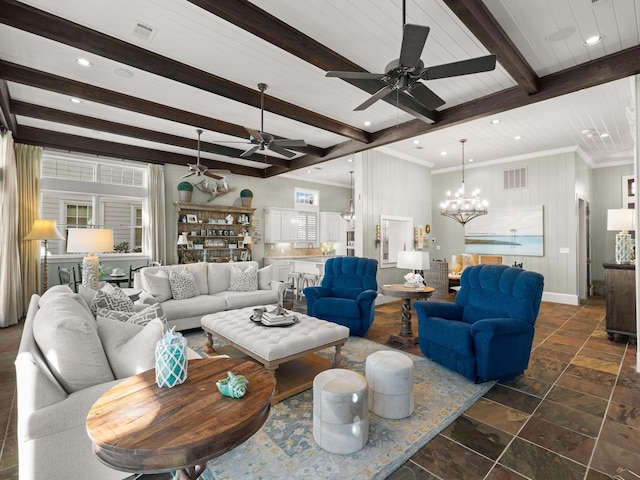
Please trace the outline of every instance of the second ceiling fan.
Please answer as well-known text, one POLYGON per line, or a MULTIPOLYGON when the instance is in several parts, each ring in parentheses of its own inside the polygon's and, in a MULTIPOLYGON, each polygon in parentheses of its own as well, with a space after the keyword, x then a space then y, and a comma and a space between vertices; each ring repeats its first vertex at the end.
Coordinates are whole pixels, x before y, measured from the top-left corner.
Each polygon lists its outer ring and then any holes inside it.
POLYGON ((264 92, 268 86, 264 83, 258 83, 258 88, 261 93, 261 118, 260 131, 244 127, 250 135, 248 142, 254 145, 239 156, 242 158, 247 157, 258 151, 262 151, 267 149, 288 158, 292 158, 297 154, 285 148, 290 148, 307 147, 305 140, 276 139, 273 135, 269 134, 264 131, 264 92))

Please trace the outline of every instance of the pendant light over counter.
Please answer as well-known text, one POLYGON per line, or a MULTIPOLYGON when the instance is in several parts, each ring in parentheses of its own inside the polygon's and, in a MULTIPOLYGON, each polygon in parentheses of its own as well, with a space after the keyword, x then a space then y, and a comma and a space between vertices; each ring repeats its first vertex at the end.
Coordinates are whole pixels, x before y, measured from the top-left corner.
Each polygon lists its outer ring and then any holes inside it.
POLYGON ((348 208, 343 212, 341 213, 341 217, 347 221, 351 221, 355 219, 355 208, 353 200, 353 171, 350 171, 351 181, 350 179, 351 185, 351 197, 348 208))

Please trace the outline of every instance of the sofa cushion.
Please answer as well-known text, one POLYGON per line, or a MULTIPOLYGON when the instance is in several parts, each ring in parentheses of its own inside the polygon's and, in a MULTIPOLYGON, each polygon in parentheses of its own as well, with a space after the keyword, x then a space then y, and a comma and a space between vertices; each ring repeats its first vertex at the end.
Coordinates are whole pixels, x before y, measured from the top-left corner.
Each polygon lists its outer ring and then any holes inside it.
POLYGON ((160 319, 166 326, 167 319, 160 303, 156 303, 139 311, 133 312, 124 312, 102 308, 98 310, 97 315, 98 319, 102 317, 129 323, 133 323, 144 326, 154 319, 160 319))
POLYGON ((180 271, 170 271, 169 276, 169 282, 173 298, 179 300, 191 298, 200 295, 200 293, 193 275, 190 271, 185 268, 180 271))
POLYGON ((258 279, 257 268, 252 265, 245 269, 244 271, 237 267, 231 266, 230 285, 229 290, 237 292, 253 292, 258 290, 258 279))
POLYGON ((55 290, 50 298, 47 291, 40 300, 40 308, 34 319, 33 334, 37 344, 43 354, 52 373, 67 393, 72 393, 88 387, 110 381, 115 379, 98 335, 96 322, 80 296, 70 291, 62 294, 55 290))
POLYGON ((172 298, 172 294, 169 279, 168 273, 163 270, 159 270, 154 273, 143 271, 144 282, 145 282, 148 288, 148 292, 156 298, 160 303, 172 298))
POLYGON ((206 295, 199 295, 199 296, 184 300, 179 300, 171 299, 161 304, 168 321, 179 319, 205 315, 206 314, 222 311, 226 309, 226 303, 224 299, 216 296, 206 295))
POLYGON ((155 345, 162 337, 164 330, 164 324, 159 318, 153 319, 144 326, 132 323, 115 320, 99 316, 97 320, 98 334, 114 375, 118 379, 125 378, 137 374, 155 367, 155 345))
POLYGON ((263 290, 271 289, 270 288, 273 272, 272 273, 273 265, 269 265, 258 270, 258 289, 263 290))
POLYGON ((209 266, 207 275, 208 279, 208 292, 210 296, 228 290, 230 286, 230 280, 231 268, 229 265, 215 264, 210 264, 209 266))
POLYGON ((192 264, 188 264, 184 266, 193 276, 198 290, 200 295, 208 294, 207 265, 206 263, 194 263, 192 264))
POLYGON ((230 291, 217 293, 214 297, 223 299, 226 304, 226 310, 230 310, 259 305, 277 304, 279 300, 278 292, 275 290, 259 290, 252 292, 238 292, 230 291))

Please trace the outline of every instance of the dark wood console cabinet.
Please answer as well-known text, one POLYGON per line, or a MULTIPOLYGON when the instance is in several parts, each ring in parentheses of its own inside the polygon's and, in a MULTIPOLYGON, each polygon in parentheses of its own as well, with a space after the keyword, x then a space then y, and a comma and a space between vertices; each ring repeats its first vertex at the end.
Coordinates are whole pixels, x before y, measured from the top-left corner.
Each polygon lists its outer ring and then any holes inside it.
POLYGON ((605 273, 606 295, 606 331, 610 340, 613 340, 615 334, 627 335, 635 341, 637 337, 636 326, 636 306, 635 283, 635 265, 610 263, 604 263, 605 273))

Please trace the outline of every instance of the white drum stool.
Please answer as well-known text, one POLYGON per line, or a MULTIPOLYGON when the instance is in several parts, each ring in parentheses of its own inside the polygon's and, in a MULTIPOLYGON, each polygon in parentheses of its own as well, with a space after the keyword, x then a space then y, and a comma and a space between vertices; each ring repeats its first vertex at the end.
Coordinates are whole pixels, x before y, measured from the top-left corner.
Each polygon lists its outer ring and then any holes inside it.
POLYGON ((408 356, 399 352, 389 351, 379 351, 368 356, 366 360, 366 375, 369 391, 369 407, 372 412, 381 417, 389 419, 400 419, 410 416, 414 410, 413 373, 414 363, 408 356))
POLYGON ((343 454, 349 454, 360 450, 367 444, 369 432, 368 405, 368 391, 366 378, 359 373, 344 369, 329 369, 319 374, 314 378, 313 389, 313 437, 320 447, 332 453, 343 454))

